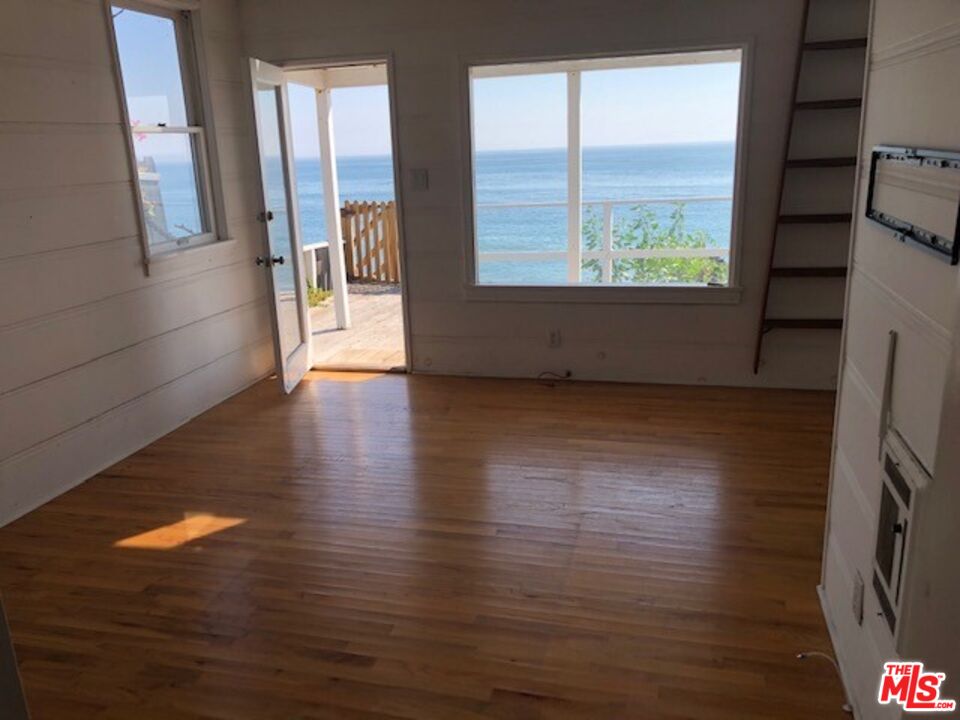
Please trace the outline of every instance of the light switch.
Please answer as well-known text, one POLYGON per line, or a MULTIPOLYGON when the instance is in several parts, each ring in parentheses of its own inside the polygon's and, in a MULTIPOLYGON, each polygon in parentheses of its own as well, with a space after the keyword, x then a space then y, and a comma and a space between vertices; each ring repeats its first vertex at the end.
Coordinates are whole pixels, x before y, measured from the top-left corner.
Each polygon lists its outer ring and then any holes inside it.
POLYGON ((425 168, 415 168, 410 170, 411 186, 414 191, 425 191, 429 189, 429 171, 425 168))

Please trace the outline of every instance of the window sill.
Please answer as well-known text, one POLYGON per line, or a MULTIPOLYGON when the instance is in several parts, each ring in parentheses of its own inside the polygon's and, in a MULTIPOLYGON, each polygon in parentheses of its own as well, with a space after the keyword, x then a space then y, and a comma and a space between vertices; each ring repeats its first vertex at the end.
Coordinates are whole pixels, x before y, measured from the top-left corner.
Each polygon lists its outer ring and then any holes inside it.
POLYGON ((737 304, 741 301, 742 288, 732 286, 718 287, 696 286, 667 287, 629 286, 523 286, 501 285, 465 285, 464 290, 465 299, 469 301, 494 302, 571 303, 632 304, 689 304, 694 305, 737 304))

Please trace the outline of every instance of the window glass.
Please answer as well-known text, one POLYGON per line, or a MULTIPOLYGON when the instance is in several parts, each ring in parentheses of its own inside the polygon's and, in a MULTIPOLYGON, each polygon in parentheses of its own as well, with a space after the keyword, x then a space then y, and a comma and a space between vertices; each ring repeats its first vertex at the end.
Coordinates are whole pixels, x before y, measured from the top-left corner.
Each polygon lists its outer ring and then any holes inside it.
POLYGON ((188 122, 175 23, 172 18, 135 11, 128 8, 112 7, 114 25, 129 118, 132 126, 165 124, 169 126, 185 127, 188 122))
POLYGON ((138 134, 134 132, 134 145, 137 161, 140 188, 149 240, 151 244, 175 241, 202 233, 204 229, 200 203, 192 137, 187 134, 138 134))
POLYGON ((137 176, 150 252, 160 252, 197 242, 214 240, 211 209, 208 205, 211 195, 205 131, 196 121, 189 102, 190 94, 185 83, 193 83, 196 79, 184 71, 190 64, 185 62, 182 54, 189 45, 189 21, 187 17, 159 8, 155 14, 115 5, 111 9, 124 95, 137 169, 137 176))
MULTIPOLYGON (((273 214, 273 218, 267 225, 271 256, 290 258, 294 248, 291 235, 287 184, 285 174, 280 123, 280 92, 275 86, 258 84, 255 98, 258 108, 258 137, 260 144, 262 181, 268 207, 273 214)), ((277 299, 277 311, 280 348, 283 358, 289 358, 305 340, 303 336, 298 307, 297 279, 293 262, 286 262, 272 266, 272 273, 277 299)))
POLYGON ((551 284, 729 285, 737 131, 740 99, 740 50, 547 63, 472 69, 472 89, 477 283, 542 285, 551 284), (580 203, 579 237, 570 238, 569 206, 580 203), (571 153, 580 156, 579 185, 569 174, 571 153), (580 134, 567 139, 567 122, 579 120, 580 134), (562 73, 514 75, 554 67, 562 73), (495 252, 504 249, 522 249, 526 254, 495 252), (532 207, 533 201, 548 201, 553 205, 532 207), (553 82, 548 94, 546 77, 553 82))
POLYGON ((739 98, 739 63, 711 63, 587 71, 582 73, 583 201, 583 281, 650 284, 724 284, 728 282, 736 135, 739 98), (604 267, 604 258, 590 258, 591 251, 602 252, 605 215, 614 251, 658 250, 676 257, 612 257, 604 267))
POLYGON ((566 75, 548 74, 475 79, 472 89, 474 116, 474 182, 479 282, 498 284, 555 284, 565 282, 567 233, 566 75), (544 252, 553 253, 552 257, 537 255, 544 252))

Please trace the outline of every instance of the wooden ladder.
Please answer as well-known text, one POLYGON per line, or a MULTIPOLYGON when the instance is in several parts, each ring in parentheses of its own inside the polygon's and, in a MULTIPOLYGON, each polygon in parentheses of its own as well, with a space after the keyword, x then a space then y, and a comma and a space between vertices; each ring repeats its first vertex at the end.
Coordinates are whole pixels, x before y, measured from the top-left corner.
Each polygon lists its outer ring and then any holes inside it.
POLYGON ((809 207, 825 200, 817 197, 816 187, 850 176, 849 188, 853 187, 857 164, 857 140, 836 142, 842 123, 850 124, 850 113, 856 113, 857 127, 862 101, 862 88, 856 94, 837 97, 828 74, 834 64, 847 63, 848 69, 858 62, 861 68, 866 64, 867 37, 815 38, 824 23, 815 22, 818 2, 807 2, 804 39, 800 47, 793 89, 794 100, 779 187, 780 200, 769 256, 755 344, 753 373, 760 372, 764 337, 773 330, 836 330, 842 327, 842 306, 830 314, 771 309, 770 296, 784 290, 785 284, 794 284, 791 293, 803 302, 804 294, 824 292, 824 283, 846 283, 846 243, 819 258, 812 258, 807 241, 840 235, 835 226, 846 228, 842 235, 849 241, 852 199, 847 207, 809 207), (819 128, 816 137, 832 147, 820 153, 810 141, 810 126, 819 128), (818 90, 828 97, 817 97, 818 90))

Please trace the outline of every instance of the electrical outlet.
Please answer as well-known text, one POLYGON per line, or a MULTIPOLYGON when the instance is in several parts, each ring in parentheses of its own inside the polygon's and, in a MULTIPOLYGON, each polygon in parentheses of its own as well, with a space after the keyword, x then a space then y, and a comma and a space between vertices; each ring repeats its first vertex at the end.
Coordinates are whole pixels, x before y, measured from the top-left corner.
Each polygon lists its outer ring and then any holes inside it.
POLYGON ((548 347, 553 348, 557 348, 561 347, 562 343, 562 338, 560 329, 554 329, 550 331, 548 337, 548 347))
POLYGON ((864 582, 858 570, 854 582, 852 602, 852 608, 855 619, 858 625, 862 625, 864 608, 864 582))

